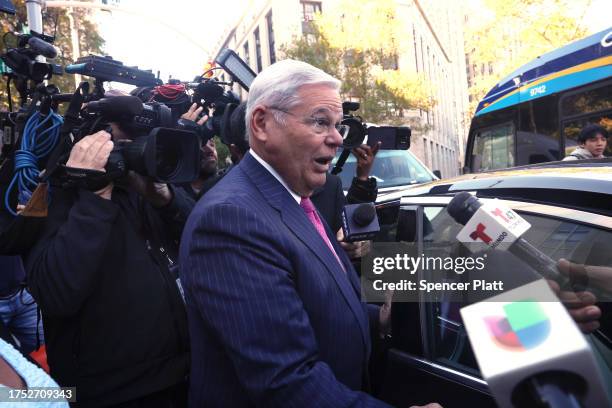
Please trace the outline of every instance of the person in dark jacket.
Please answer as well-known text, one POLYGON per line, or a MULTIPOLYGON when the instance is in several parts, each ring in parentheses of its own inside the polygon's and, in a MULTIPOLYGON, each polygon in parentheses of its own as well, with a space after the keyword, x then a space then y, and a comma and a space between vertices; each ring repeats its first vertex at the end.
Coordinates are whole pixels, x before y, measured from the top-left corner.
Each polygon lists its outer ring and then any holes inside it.
MULTIPOLYGON (((62 386, 77 386, 77 407, 186 407, 186 379, 189 368, 189 347, 186 314, 175 265, 178 242, 184 223, 194 204, 187 196, 170 186, 153 182, 133 173, 127 180, 116 181, 92 192, 84 188, 67 189, 54 188, 46 226, 42 236, 27 258, 28 285, 42 312, 46 339, 48 361, 53 378, 62 386)), ((103 170, 113 146, 110 134, 102 131, 85 137, 73 147, 66 166, 80 169, 103 170)))
POLYGON ((339 176, 327 172, 325 184, 314 192, 311 198, 313 203, 321 215, 336 234, 341 246, 347 253, 350 259, 357 265, 356 261, 368 252, 370 247, 370 241, 344 242, 341 228, 342 224, 342 212, 345 205, 375 202, 378 194, 376 179, 369 176, 376 155, 380 147, 380 143, 373 147, 364 144, 352 150, 353 155, 357 158, 356 174, 345 197, 343 190, 342 182, 339 176))
POLYGON ((346 196, 344 195, 342 182, 339 176, 327 172, 325 184, 320 188, 315 190, 311 198, 317 209, 333 231, 338 232, 342 225, 342 213, 343 207, 347 204, 356 204, 372 202, 376 201, 378 191, 377 186, 376 179, 369 176, 375 157, 379 149, 380 144, 372 148, 367 145, 363 145, 352 150, 357 160, 356 176, 353 179, 346 196))

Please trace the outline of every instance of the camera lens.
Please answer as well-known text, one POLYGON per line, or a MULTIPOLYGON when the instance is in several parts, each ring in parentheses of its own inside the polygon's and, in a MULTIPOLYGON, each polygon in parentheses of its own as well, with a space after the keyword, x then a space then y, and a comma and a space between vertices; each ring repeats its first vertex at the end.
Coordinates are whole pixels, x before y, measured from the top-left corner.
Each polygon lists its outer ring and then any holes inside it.
POLYGON ((165 178, 170 178, 177 170, 180 165, 180 154, 179 147, 175 144, 168 144, 163 146, 158 144, 156 147, 156 161, 157 173, 158 177, 165 178))

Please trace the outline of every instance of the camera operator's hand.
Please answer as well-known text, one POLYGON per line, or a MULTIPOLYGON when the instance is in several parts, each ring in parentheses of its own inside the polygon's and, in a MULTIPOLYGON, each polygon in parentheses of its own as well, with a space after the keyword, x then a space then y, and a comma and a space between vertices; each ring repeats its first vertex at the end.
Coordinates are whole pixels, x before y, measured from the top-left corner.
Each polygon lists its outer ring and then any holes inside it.
POLYGON ((197 120, 196 124, 201 125, 202 125, 207 121, 208 117, 209 116, 205 115, 197 121, 198 115, 199 116, 203 110, 202 106, 198 107, 196 103, 193 103, 187 112, 180 116, 182 117, 180 118, 193 121, 197 120))
POLYGON ((138 174, 133 171, 129 171, 126 177, 130 185, 135 191, 146 199, 152 206, 160 208, 169 204, 173 197, 172 192, 166 183, 156 183, 151 179, 138 174))
MULTIPOLYGON (((105 171, 105 167, 110 154, 114 146, 109 133, 105 131, 100 131, 94 134, 86 136, 74 145, 70 153, 66 166, 75 168, 101 171, 105 171)), ((109 183, 110 184, 94 193, 105 199, 110 199, 112 194, 113 184, 109 183)))
POLYGON ((363 144, 359 147, 353 149, 352 151, 353 155, 357 158, 357 167, 356 171, 357 175, 357 178, 363 181, 367 181, 376 155, 381 145, 381 142, 378 142, 373 148, 365 144, 363 144))

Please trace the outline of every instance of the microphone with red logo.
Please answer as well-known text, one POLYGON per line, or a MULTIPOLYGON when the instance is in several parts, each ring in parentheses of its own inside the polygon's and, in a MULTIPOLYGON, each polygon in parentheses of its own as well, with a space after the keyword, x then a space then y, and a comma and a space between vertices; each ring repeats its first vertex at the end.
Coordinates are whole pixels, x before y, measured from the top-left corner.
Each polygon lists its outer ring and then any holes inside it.
POLYGON ((568 286, 569 280, 558 271, 555 261, 521 237, 531 226, 529 223, 512 210, 496 203, 483 204, 474 196, 467 192, 459 192, 448 204, 446 212, 459 223, 465 226, 456 237, 461 242, 466 243, 468 247, 472 244, 486 244, 490 249, 501 248, 506 249, 518 258, 523 260, 543 277, 557 282, 562 288, 568 286))

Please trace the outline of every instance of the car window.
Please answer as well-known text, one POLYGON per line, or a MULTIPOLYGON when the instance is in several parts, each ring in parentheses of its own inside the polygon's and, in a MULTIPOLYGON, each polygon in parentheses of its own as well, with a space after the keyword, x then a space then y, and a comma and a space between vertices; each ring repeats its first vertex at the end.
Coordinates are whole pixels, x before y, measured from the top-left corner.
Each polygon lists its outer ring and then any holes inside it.
MULTIPOLYGON (((428 170, 408 151, 402 150, 382 150, 377 153, 370 176, 375 177, 379 188, 391 187, 429 182, 434 179, 428 170)), ((338 174, 342 180, 343 188, 348 190, 355 175, 357 162, 355 157, 351 154, 344 165, 342 172, 338 174)), ((339 153, 332 163, 335 164, 338 158, 339 153)))
MULTIPOLYGON (((601 327, 597 338, 612 339, 612 325, 610 295, 612 289, 612 232, 595 227, 553 218, 530 214, 520 214, 533 226, 522 236, 528 241, 554 260, 567 259, 578 265, 584 265, 591 272, 588 280, 582 281, 586 290, 593 290, 601 301, 598 305, 602 310, 601 327)), ((469 303, 449 302, 442 297, 430 298, 420 306, 425 308, 425 317, 421 322, 429 358, 438 363, 474 375, 479 375, 477 364, 463 325, 459 310, 469 303)), ((444 206, 425 206, 423 210, 423 248, 426 256, 453 257, 463 255, 460 251, 466 251, 457 241, 456 237, 462 226, 449 216, 444 206)), ((500 269, 511 270, 515 280, 515 285, 519 286, 534 279, 528 272, 529 266, 506 251, 496 251, 500 256, 500 269)), ((401 226, 396 223, 387 232, 396 232, 395 236, 388 234, 380 237, 391 242, 402 235, 401 226)), ((462 275, 451 274, 447 279, 468 279, 462 275)), ((404 321, 398 324, 414 327, 415 322, 404 321)), ((489 251, 489 260, 496 262, 489 251)), ((495 262, 490 268, 496 270, 495 262)), ((387 207, 387 216, 392 215, 387 207)), ((402 348, 402 343, 395 346, 402 348)), ((607 363, 612 367, 612 361, 607 363)))

